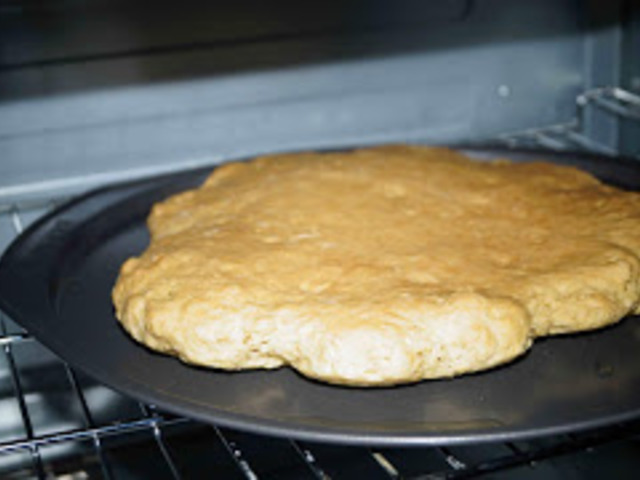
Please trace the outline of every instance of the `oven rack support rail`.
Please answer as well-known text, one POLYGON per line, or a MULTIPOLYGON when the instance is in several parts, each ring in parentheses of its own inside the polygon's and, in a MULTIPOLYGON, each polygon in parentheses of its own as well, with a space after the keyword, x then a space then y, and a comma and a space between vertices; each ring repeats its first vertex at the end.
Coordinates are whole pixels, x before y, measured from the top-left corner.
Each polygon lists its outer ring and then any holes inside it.
MULTIPOLYGON (((640 95, 618 87, 608 86, 587 90, 576 97, 576 116, 574 120, 564 123, 528 129, 516 132, 508 133, 498 136, 498 141, 512 147, 520 146, 535 147, 563 151, 574 150, 611 155, 618 155, 622 152, 590 137, 587 132, 585 119, 589 109, 593 109, 599 113, 617 120, 631 122, 640 126, 640 95)), ((632 152, 632 156, 640 157, 640 151, 632 152)))

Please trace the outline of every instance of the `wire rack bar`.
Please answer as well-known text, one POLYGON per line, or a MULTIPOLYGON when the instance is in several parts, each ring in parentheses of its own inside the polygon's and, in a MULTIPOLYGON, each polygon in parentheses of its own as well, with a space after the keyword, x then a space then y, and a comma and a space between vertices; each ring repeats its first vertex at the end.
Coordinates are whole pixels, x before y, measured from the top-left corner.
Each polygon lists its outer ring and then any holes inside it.
POLYGON ((640 95, 636 94, 624 89, 617 87, 609 87, 604 89, 609 91, 613 97, 632 106, 636 108, 640 108, 640 95))
POLYGON ((586 107, 590 104, 607 112, 629 120, 640 120, 640 96, 618 87, 604 87, 590 90, 585 92, 577 97, 577 103, 579 107, 586 107))
POLYGON ((577 150, 583 151, 589 153, 598 153, 612 156, 619 154, 616 150, 593 140, 581 133, 578 124, 572 123, 547 126, 515 132, 497 137, 499 141, 512 148, 520 146, 524 146, 545 148, 558 151, 577 150))
POLYGON ((218 438, 219 438, 228 454, 233 458, 237 466, 248 480, 259 480, 259 478, 252 468, 242 452, 235 442, 227 439, 220 430, 220 429, 214 426, 211 428, 213 428, 218 438))
POLYGON ((151 420, 152 424, 152 429, 155 442, 158 447, 172 477, 176 480, 180 480, 181 476, 176 465, 171 456, 163 437, 163 434, 160 428, 160 424, 162 423, 162 419, 153 406, 140 403, 140 407, 143 412, 145 417, 151 420))
POLYGON ((568 129, 564 133, 566 140, 576 146, 580 150, 593 153, 601 153, 607 155, 617 155, 617 151, 607 146, 597 142, 576 131, 568 129))
MULTIPOLYGON (((6 323, 3 316, 0 323, 2 337, 4 340, 2 347, 9 369, 12 384, 16 397, 22 423, 26 437, 25 443, 26 449, 30 454, 33 466, 38 478, 44 479, 46 477, 43 463, 38 444, 35 440, 33 425, 29 414, 24 391, 18 372, 12 348, 14 343, 22 337, 8 334, 6 323)), ((20 217, 18 209, 14 206, 9 212, 13 228, 17 237, 24 229, 22 220, 20 217)))
POLYGON ((33 337, 31 335, 24 333, 20 333, 16 334, 6 334, 0 335, 0 346, 10 345, 14 345, 20 343, 29 341, 33 341, 33 337))
POLYGON ((317 463, 314 456, 310 450, 304 448, 297 442, 291 439, 289 442, 294 450, 299 456, 303 461, 315 477, 316 479, 321 480, 327 480, 330 478, 328 476, 317 463))
POLYGON ((58 433, 36 436, 32 435, 25 440, 22 440, 0 443, 0 455, 42 447, 66 442, 90 440, 96 436, 103 438, 109 436, 120 435, 135 432, 146 429, 153 429, 155 424, 165 427, 189 423, 193 421, 182 418, 160 421, 153 419, 145 418, 137 420, 134 420, 127 422, 114 424, 93 428, 83 428, 73 429, 58 433))
POLYGON ((542 130, 533 134, 533 139, 540 145, 544 147, 549 148, 553 150, 567 150, 569 147, 565 139, 564 138, 560 139, 548 132, 542 130))
MULTIPOLYGON (((85 428, 90 429, 95 429, 95 423, 85 397, 80 386, 75 372, 70 368, 66 362, 62 362, 70 384, 80 405, 85 428)), ((102 447, 102 442, 99 435, 93 435, 92 440, 93 446, 100 461, 101 473, 105 479, 110 480, 112 477, 107 460, 102 447)))
POLYGON ((466 463, 459 458, 451 452, 451 450, 445 447, 437 448, 443 456, 448 465, 454 470, 458 471, 461 470, 465 470, 467 467, 466 463))
POLYGON ((390 460, 384 454, 380 452, 371 452, 372 457, 389 476, 389 477, 393 479, 397 479, 401 478, 400 473, 390 460))
POLYGON ((17 235, 19 235, 24 230, 23 223, 20 217, 18 207, 16 206, 15 205, 11 211, 11 217, 12 223, 17 235))
MULTIPOLYGON (((11 344, 4 344, 3 350, 11 376, 11 380, 18 404, 21 420, 27 440, 14 443, 24 443, 25 449, 29 451, 36 472, 39 478, 45 478, 44 468, 38 445, 35 439, 33 427, 26 403, 24 391, 19 377, 13 353, 11 344)), ((3 320, 2 325, 3 330, 6 328, 3 320)), ((2 446, 0 444, 0 454, 2 450, 2 446)))

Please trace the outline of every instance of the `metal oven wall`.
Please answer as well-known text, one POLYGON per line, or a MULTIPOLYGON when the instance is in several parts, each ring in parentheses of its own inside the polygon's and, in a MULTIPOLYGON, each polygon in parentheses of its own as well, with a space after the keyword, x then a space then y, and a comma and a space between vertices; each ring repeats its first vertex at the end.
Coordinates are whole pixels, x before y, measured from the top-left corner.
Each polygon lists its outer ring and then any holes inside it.
MULTIPOLYGON (((13 2, 0 7, 0 195, 7 196, 68 185, 98 183, 123 175, 128 176, 258 152, 407 140, 434 142, 468 141, 541 126, 574 121, 576 95, 586 88, 618 83, 620 71, 622 1, 531 0, 349 1, 308 3, 287 1, 183 2, 97 1, 13 2)), ((616 121, 599 125, 597 138, 609 146, 619 141, 616 121)))

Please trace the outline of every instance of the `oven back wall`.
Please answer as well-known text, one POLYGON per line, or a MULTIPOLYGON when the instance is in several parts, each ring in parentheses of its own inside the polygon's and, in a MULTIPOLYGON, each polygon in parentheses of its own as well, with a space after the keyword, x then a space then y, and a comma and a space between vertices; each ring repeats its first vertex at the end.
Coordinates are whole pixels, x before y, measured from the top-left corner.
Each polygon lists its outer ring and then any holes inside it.
MULTIPOLYGON (((434 142, 466 141, 528 128, 571 121, 575 114, 574 100, 585 84, 585 37, 590 35, 586 3, 573 0, 519 0, 363 1, 349 0, 307 3, 286 1, 182 2, 166 6, 151 1, 67 1, 10 3, 0 8, 0 199, 8 201, 58 189, 86 188, 94 184, 262 152, 407 140, 434 142)), ((616 2, 607 2, 614 11, 620 7, 616 2)))

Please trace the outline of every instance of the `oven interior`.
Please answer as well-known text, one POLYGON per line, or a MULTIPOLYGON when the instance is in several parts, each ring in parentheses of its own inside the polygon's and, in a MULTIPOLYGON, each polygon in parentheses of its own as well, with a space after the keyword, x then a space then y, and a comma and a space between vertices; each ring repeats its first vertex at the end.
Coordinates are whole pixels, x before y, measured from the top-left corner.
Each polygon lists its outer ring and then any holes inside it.
MULTIPOLYGON (((269 152, 410 141, 441 144, 490 144, 640 157, 640 3, 636 0, 461 0, 417 1, 346 0, 305 3, 282 0, 160 3, 148 1, 94 0, 12 1, 0 2, 0 253, 30 223, 61 203, 92 187, 269 152)), ((591 431, 514 442, 447 446, 381 448, 301 442, 294 439, 263 437, 177 417, 124 396, 67 366, 4 315, 0 327, 0 476, 4 478, 336 478, 632 478, 640 463, 639 422, 632 422, 591 431)))

